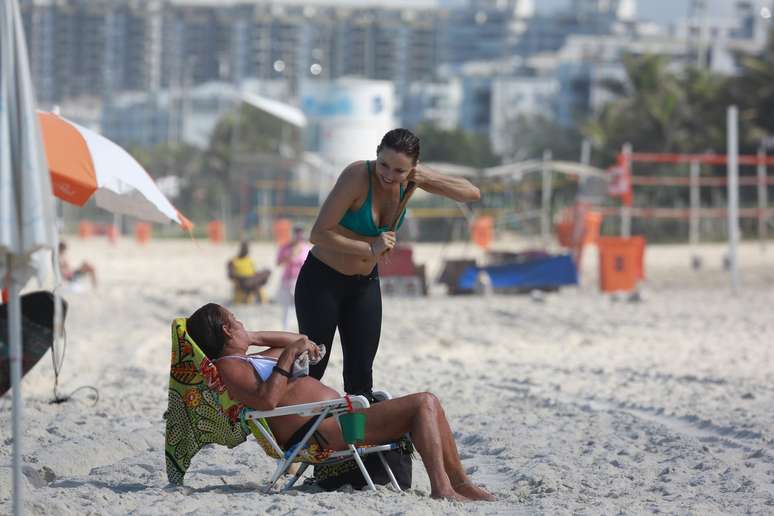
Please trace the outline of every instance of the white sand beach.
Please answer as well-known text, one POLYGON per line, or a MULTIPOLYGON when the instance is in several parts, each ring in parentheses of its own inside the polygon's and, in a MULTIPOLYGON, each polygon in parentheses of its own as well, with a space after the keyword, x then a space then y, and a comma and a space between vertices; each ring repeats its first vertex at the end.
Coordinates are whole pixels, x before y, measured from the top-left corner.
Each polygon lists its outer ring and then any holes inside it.
MULTIPOLYGON (((259 492, 274 466, 252 439, 234 449, 207 447, 194 459, 184 487, 168 486, 164 462, 164 412, 166 408, 172 317, 186 316, 207 301, 226 302, 230 295, 224 264, 237 247, 184 240, 155 240, 143 247, 126 238, 113 247, 103 239, 69 241, 71 262, 87 258, 98 268, 99 289, 65 295, 71 307, 67 319, 67 353, 59 390, 65 394, 85 384, 100 390, 96 405, 83 390, 66 403, 52 404, 53 369, 48 355, 24 379, 24 495, 28 515, 137 514, 651 514, 773 514, 774 505, 774 245, 765 254, 753 243, 742 246, 741 293, 733 294, 722 266, 723 245, 701 245, 704 268, 697 272, 689 269, 690 251, 686 246, 650 246, 645 257, 647 278, 640 303, 616 300, 597 291, 594 253, 586 256, 582 286, 544 295, 446 296, 436 284, 428 298, 385 298, 382 337, 375 367, 375 383, 396 395, 427 390, 437 394, 446 408, 464 463, 473 480, 494 492, 500 501, 463 504, 429 499, 429 483, 420 462, 414 462, 414 488, 402 495, 380 486, 377 493, 353 491, 323 492, 305 485, 282 495, 259 492)), ((11 513, 11 393, 0 400, 0 514, 11 513)), ((281 308, 272 304, 233 307, 250 329, 278 329, 281 308)), ((417 261, 427 263, 432 280, 443 257, 475 253, 470 246, 417 245, 417 261)), ((335 343, 325 382, 341 391, 341 350, 335 343)), ((273 263, 274 246, 254 243, 251 254, 259 265, 273 263)))

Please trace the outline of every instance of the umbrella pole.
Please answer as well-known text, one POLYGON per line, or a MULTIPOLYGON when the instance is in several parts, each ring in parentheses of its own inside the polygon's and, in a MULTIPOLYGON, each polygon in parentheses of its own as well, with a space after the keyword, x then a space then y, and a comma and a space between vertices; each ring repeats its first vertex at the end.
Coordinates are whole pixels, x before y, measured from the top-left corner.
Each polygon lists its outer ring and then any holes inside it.
POLYGON ((14 278, 14 271, 16 259, 15 255, 9 253, 7 259, 9 272, 8 277, 9 296, 8 303, 9 338, 10 350, 9 356, 12 393, 12 403, 13 473, 13 515, 18 516, 22 514, 21 454, 22 403, 21 394, 21 364, 22 360, 21 327, 20 286, 14 278))

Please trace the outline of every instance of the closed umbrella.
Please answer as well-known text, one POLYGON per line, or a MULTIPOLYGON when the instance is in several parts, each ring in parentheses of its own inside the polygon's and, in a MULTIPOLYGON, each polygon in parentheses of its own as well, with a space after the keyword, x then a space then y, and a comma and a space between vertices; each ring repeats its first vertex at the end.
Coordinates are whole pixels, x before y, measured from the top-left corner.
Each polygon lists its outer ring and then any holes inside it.
POLYGON ((54 249, 56 244, 50 177, 47 170, 36 114, 22 23, 17 0, 5 0, 0 3, 0 278, 4 278, 9 290, 8 307, 11 381, 13 392, 12 434, 13 438, 13 502, 14 514, 21 514, 21 443, 22 409, 20 389, 21 367, 21 316, 19 292, 31 275, 30 258, 32 253, 40 249, 54 249))

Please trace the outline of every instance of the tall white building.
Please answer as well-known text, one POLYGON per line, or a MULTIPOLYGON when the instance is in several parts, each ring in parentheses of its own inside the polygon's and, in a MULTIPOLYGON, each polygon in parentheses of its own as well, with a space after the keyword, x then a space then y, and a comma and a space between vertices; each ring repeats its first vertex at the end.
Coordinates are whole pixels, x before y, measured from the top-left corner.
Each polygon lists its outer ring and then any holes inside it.
POLYGON ((307 128, 309 139, 306 148, 317 153, 335 168, 340 170, 353 161, 367 159, 374 155, 376 147, 385 133, 396 126, 395 114, 396 104, 394 85, 390 82, 348 78, 344 78, 331 81, 306 81, 300 87, 300 106, 307 119, 307 128))
POLYGON ((427 123, 444 130, 451 130, 459 127, 460 123, 461 106, 463 99, 462 83, 459 79, 452 78, 448 80, 436 82, 421 82, 413 83, 408 87, 408 92, 403 98, 401 109, 401 125, 408 128, 413 129, 423 123, 427 123))
POLYGON ((524 76, 496 78, 492 83, 491 106, 491 122, 489 134, 492 149, 496 154, 507 155, 513 152, 513 128, 516 122, 522 117, 528 118, 540 116, 550 119, 555 116, 557 96, 559 89, 559 80, 554 76, 524 76))

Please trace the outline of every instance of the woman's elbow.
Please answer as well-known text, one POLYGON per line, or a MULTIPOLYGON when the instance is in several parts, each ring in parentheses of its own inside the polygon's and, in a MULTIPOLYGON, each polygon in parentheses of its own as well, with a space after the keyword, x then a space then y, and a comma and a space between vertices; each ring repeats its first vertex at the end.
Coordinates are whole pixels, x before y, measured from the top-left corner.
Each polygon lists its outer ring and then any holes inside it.
POLYGON ((311 230, 309 238, 309 242, 314 245, 319 245, 321 240, 322 232, 320 229, 315 227, 311 230))
POLYGON ((252 403, 252 407, 256 410, 263 411, 271 411, 277 408, 278 401, 270 397, 262 397, 252 403))

